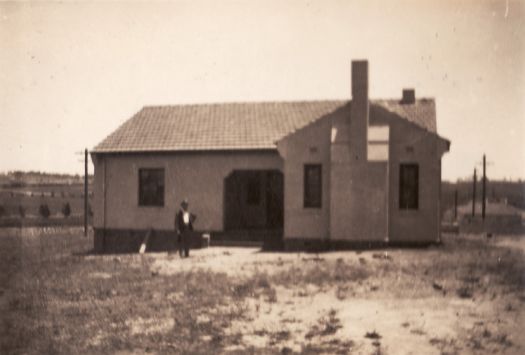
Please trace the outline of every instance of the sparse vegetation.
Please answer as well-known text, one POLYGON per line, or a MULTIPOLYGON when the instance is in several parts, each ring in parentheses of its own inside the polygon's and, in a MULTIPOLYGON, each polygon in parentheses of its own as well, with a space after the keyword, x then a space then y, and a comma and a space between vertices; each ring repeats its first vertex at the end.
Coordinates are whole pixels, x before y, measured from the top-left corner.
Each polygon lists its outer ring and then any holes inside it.
POLYGON ((323 317, 318 320, 318 323, 313 325, 310 330, 306 333, 305 338, 307 339, 311 339, 315 337, 322 337, 335 334, 342 326, 340 321, 337 317, 337 310, 331 309, 328 314, 328 315, 323 317))
POLYGON ((19 205, 18 210, 19 216, 22 218, 24 218, 26 214, 26 212, 25 208, 21 205, 19 205))
POLYGON ((66 219, 67 218, 71 215, 71 208, 69 202, 66 202, 63 207, 62 209, 62 213, 66 219))
MULTIPOLYGON (((80 198, 80 193, 83 189, 83 185, 39 185, 23 184, 23 186, 15 188, 11 187, 0 188, 0 205, 4 206, 5 210, 5 218, 2 218, 0 226, 20 226, 63 225, 83 225, 83 216, 84 200, 80 198), (61 218, 44 218, 40 213, 40 205, 46 204, 51 212, 55 213, 60 213, 61 218), (62 213, 65 203, 69 204, 71 212, 67 219, 62 213), (75 197, 71 198, 68 196, 71 192, 75 197), (20 212, 20 205, 23 209, 23 216, 20 212), (51 196, 53 191, 54 197, 51 196)), ((94 217, 91 210, 90 218, 94 217)))
POLYGON ((383 252, 372 251, 327 253, 314 257, 309 254, 259 253, 254 250, 244 261, 234 264, 242 254, 236 248, 194 251, 188 260, 160 253, 140 255, 90 255, 93 239, 81 237, 81 230, 58 230, 44 234, 28 231, 18 235, 2 235, 0 239, 0 296, 5 302, 0 303, 0 353, 112 353, 120 351, 143 353, 303 353, 397 353, 391 335, 402 331, 404 342, 414 339, 419 354, 434 351, 446 353, 518 351, 520 338, 519 317, 525 290, 523 253, 518 250, 500 246, 491 240, 460 236, 446 238, 444 246, 412 250, 389 250, 386 259, 383 252), (434 322, 449 322, 441 328, 452 329, 457 333, 440 333, 434 322), (464 299, 456 292, 462 288, 470 290, 472 297, 464 299))
POLYGON ((49 208, 47 204, 41 204, 39 208, 39 213, 42 217, 46 219, 49 218, 49 217, 51 213, 49 208))

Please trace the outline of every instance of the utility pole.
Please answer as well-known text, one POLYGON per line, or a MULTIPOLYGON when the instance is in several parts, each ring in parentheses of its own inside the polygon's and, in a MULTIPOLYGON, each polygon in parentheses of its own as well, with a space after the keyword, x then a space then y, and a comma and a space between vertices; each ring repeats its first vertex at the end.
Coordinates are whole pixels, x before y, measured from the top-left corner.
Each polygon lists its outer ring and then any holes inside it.
POLYGON ((475 215, 475 211, 476 195, 476 183, 477 181, 476 168, 474 168, 473 182, 472 201, 472 217, 476 216, 475 215))
POLYGON ((88 234, 88 152, 87 147, 84 152, 84 168, 85 173, 84 182, 84 234, 86 238, 88 234))
POLYGON ((493 165, 493 162, 487 162, 486 160, 486 156, 484 153, 482 161, 477 163, 478 166, 481 165, 483 170, 482 183, 482 218, 484 221, 486 214, 486 202, 487 194, 486 179, 487 181, 486 174, 486 166, 489 165, 493 165))
POLYGON ((454 221, 457 221, 457 213, 458 197, 458 192, 456 188, 454 196, 454 221))
POLYGON ((483 221, 485 219, 486 199, 486 157, 484 153, 483 158, 483 167, 482 194, 482 217, 483 221))

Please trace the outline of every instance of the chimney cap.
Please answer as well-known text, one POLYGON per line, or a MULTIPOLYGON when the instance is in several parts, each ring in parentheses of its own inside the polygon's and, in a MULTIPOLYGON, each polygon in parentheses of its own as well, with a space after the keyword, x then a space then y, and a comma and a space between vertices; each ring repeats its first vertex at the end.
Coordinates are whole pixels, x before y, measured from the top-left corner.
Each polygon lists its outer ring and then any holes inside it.
POLYGON ((402 98, 401 103, 404 104, 414 104, 415 102, 415 89, 411 88, 407 88, 402 90, 402 98))

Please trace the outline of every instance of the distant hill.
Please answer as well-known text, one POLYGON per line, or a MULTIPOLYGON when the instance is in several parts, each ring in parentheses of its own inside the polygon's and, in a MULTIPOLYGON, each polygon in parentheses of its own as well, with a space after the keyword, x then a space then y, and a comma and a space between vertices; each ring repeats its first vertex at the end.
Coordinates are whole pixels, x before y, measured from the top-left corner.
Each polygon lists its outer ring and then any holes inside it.
MULTIPOLYGON (((70 174, 62 174, 39 172, 31 171, 27 172, 19 171, 12 171, 5 173, 0 173, 0 187, 19 187, 31 185, 37 185, 41 186, 48 185, 65 185, 80 184, 84 182, 84 176, 78 174, 74 175, 70 174)), ((91 185, 93 179, 93 175, 89 175, 89 181, 91 185)))

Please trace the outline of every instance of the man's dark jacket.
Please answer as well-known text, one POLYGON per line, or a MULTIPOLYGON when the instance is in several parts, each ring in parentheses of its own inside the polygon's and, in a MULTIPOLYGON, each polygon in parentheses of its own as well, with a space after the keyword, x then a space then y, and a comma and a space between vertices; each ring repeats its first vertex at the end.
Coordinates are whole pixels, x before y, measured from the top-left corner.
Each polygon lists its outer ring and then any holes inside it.
POLYGON ((175 227, 177 231, 181 234, 187 231, 193 231, 193 227, 192 222, 195 220, 196 216, 190 213, 190 216, 188 225, 185 224, 183 218, 183 211, 179 210, 176 215, 175 218, 175 227))

